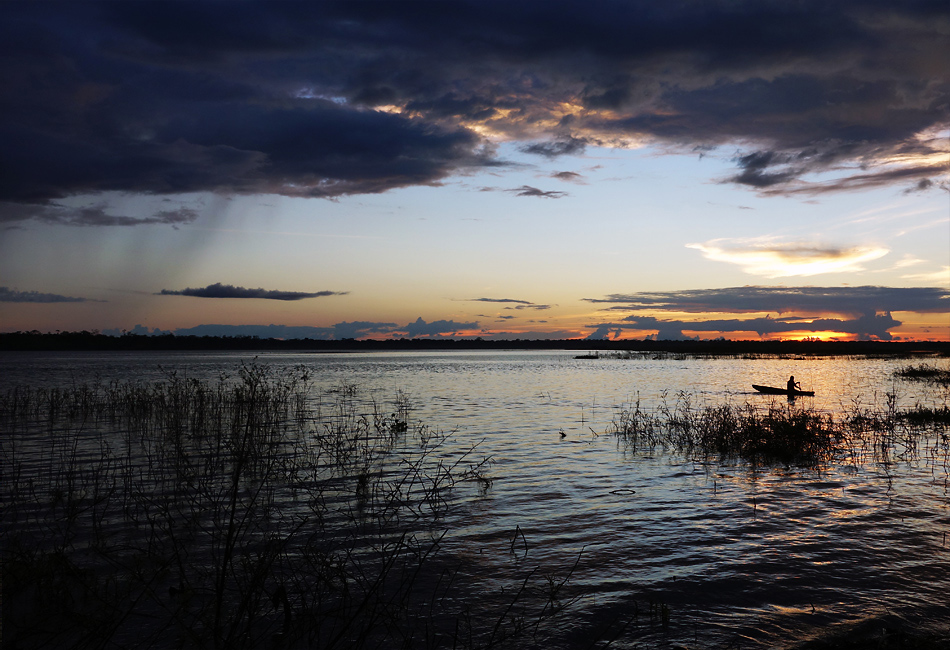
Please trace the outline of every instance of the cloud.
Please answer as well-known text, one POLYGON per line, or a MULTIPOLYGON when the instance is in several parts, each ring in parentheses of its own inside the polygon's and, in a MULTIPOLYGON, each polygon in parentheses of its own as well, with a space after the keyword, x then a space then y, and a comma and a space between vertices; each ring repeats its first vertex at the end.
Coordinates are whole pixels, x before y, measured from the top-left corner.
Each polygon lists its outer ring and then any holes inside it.
POLYGON ((476 322, 470 322, 466 323, 449 320, 439 320, 428 323, 419 317, 416 321, 407 325, 404 329, 406 335, 412 338, 420 336, 428 336, 433 337, 447 335, 452 336, 456 334, 460 331, 478 329, 480 325, 476 322))
POLYGON ((882 314, 868 314, 852 319, 819 318, 808 320, 800 318, 774 319, 770 317, 747 319, 712 319, 697 321, 669 320, 659 320, 654 317, 634 315, 626 317, 621 323, 601 324, 597 328, 632 328, 640 330, 657 330, 656 338, 662 340, 680 340, 688 337, 683 334, 683 330, 702 332, 755 332, 762 336, 795 332, 821 332, 832 331, 844 334, 852 334, 863 339, 873 338, 890 341, 893 337, 888 330, 901 326, 901 322, 894 319, 888 311, 882 314))
MULTIPOLYGON (((618 338, 624 330, 653 331, 650 337, 660 340, 675 340, 696 339, 699 335, 687 336, 683 331, 720 333, 739 332, 744 333, 755 332, 764 337, 790 333, 835 331, 844 334, 851 334, 863 339, 892 340, 889 330, 902 324, 886 313, 849 319, 820 318, 811 320, 797 318, 777 319, 767 318, 737 319, 722 319, 703 321, 666 320, 643 316, 630 316, 618 322, 592 324, 594 331, 586 338, 593 339, 618 338)), ((456 338, 469 338, 480 337, 490 341, 520 338, 541 339, 568 339, 577 337, 577 332, 559 331, 522 333, 516 332, 479 332, 461 337, 458 333, 465 330, 471 331, 480 329, 477 323, 459 323, 444 320, 427 323, 420 319, 404 327, 389 323, 357 322, 342 322, 330 327, 271 325, 238 325, 206 324, 172 331, 177 336, 255 337, 259 338, 333 340, 370 338, 374 335, 406 335, 411 338, 449 336, 456 338)), ((130 333, 144 335, 160 335, 168 332, 137 325, 130 333)), ((119 330, 106 330, 105 334, 120 335, 119 330)))
MULTIPOLYGON (((725 180, 764 194, 837 192, 886 185, 933 191, 946 168, 949 87, 937 62, 948 58, 945 28, 950 13, 945 2, 759 2, 607 2, 590 5, 555 0, 546 4, 473 1, 446 3, 330 3, 208 2, 60 3, 0 3, 0 59, 1 222, 35 218, 59 221, 60 199, 117 191, 170 196, 190 192, 330 197, 436 184, 458 172, 505 163, 494 156, 497 143, 511 140, 523 152, 549 158, 580 154, 588 147, 660 146, 675 151, 740 151, 730 157, 737 170, 725 180)), ((78 225, 132 225, 187 221, 188 215, 112 216, 94 211, 65 220, 78 225)))
POLYGON ((162 224, 176 226, 190 223, 196 220, 199 214, 193 209, 182 208, 175 210, 166 210, 160 211, 149 217, 135 217, 112 215, 107 214, 102 206, 93 208, 86 208, 75 211, 75 215, 62 222, 69 225, 82 226, 130 226, 162 224))
MULTIPOLYGON (((151 330, 143 325, 136 325, 129 333, 154 336, 169 333, 179 336, 218 336, 290 339, 340 340, 346 339, 371 338, 375 335, 387 336, 430 337, 450 336, 454 338, 496 340, 526 339, 537 340, 558 340, 578 337, 578 332, 559 330, 536 332, 493 332, 482 330, 477 322, 462 323, 449 320, 439 320, 428 323, 419 317, 416 321, 400 327, 394 323, 374 322, 341 322, 329 327, 271 325, 238 325, 204 324, 189 328, 182 328, 169 332, 157 329, 151 330), (464 331, 472 333, 460 335, 464 331)), ((117 336, 123 333, 119 330, 104 330, 105 334, 117 336)))
POLYGON ((925 260, 921 259, 909 254, 905 254, 902 259, 894 263, 892 270, 906 268, 926 263, 925 260))
POLYGON ((244 337, 250 337, 282 339, 308 339, 327 340, 333 338, 333 328, 303 326, 271 325, 238 325, 204 324, 189 328, 180 328, 173 331, 176 336, 244 337))
POLYGON ((597 327, 597 329, 586 337, 587 340, 601 340, 610 338, 611 331, 609 327, 602 325, 597 327))
POLYGON ((519 310, 530 309, 542 311, 551 309, 553 305, 543 304, 538 304, 530 303, 528 304, 519 305, 512 307, 506 307, 503 309, 510 309, 519 310))
MULTIPOLYGON (((813 170, 804 165, 798 169, 767 173, 746 172, 728 180, 758 187, 763 195, 775 194, 789 196, 802 194, 814 196, 834 192, 865 190, 909 182, 914 184, 904 190, 904 194, 917 193, 939 188, 948 189, 947 182, 935 182, 929 179, 946 173, 946 164, 941 162, 934 163, 928 160, 911 166, 881 167, 868 173, 847 173, 829 181, 819 182, 807 182, 799 178, 807 173, 826 171, 826 166, 817 165, 813 170)), ((938 146, 935 156, 946 157, 947 151, 942 151, 938 146)), ((867 163, 862 169, 874 167, 873 163, 867 163)))
POLYGON ((552 173, 551 177, 567 182, 570 182, 578 184, 584 184, 584 177, 580 174, 576 172, 566 171, 562 171, 560 172, 552 173))
POLYGON ((730 179, 733 182, 748 185, 757 188, 764 188, 779 184, 784 184, 802 174, 805 170, 804 166, 794 166, 789 164, 796 158, 790 154, 768 151, 758 151, 738 157, 737 162, 742 172, 730 179), (780 165, 784 167, 781 171, 767 171, 780 165))
POLYGON ((500 303, 515 303, 523 305, 530 305, 534 304, 529 301, 507 298, 491 298, 482 297, 478 298, 467 299, 468 301, 477 302, 500 303))
POLYGON ((936 183, 928 177, 920 180, 912 186, 904 190, 904 194, 910 194, 924 192, 935 187, 939 187, 945 190, 950 189, 950 184, 944 182, 940 183, 936 183))
POLYGON ((769 241, 761 242, 739 240, 731 243, 723 238, 707 242, 686 244, 687 248, 699 249, 707 259, 740 265, 746 273, 774 278, 778 277, 809 276, 827 273, 862 271, 861 263, 881 258, 888 253, 888 249, 877 247, 861 247, 839 248, 806 243, 775 244, 769 241))
MULTIPOLYGON (((286 339, 342 340, 347 339, 370 338, 374 335, 407 334, 412 337, 419 336, 434 336, 453 333, 458 330, 478 328, 477 323, 455 323, 451 321, 438 321, 427 323, 421 319, 402 327, 394 323, 357 321, 349 322, 343 321, 329 327, 281 325, 277 324, 261 325, 248 324, 244 325, 204 324, 188 328, 180 328, 170 332, 178 336, 248 337, 286 339)), ((129 333, 145 335, 157 335, 169 333, 158 329, 153 330, 137 324, 129 333)), ((120 336, 120 330, 107 330, 103 333, 120 336)))
POLYGON ((126 334, 140 336, 159 336, 171 334, 173 333, 167 330, 163 330, 159 328, 149 328, 141 324, 137 324, 129 330, 124 330, 117 328, 109 329, 105 329, 101 331, 102 334, 108 336, 121 336, 126 334))
POLYGON ((172 290, 164 289, 156 295, 175 295, 210 298, 267 299, 271 300, 292 301, 310 298, 323 297, 339 295, 347 295, 348 292, 322 291, 309 293, 273 290, 266 290, 261 288, 251 289, 218 283, 202 288, 188 288, 181 290, 172 290))
POLYGON ((110 214, 107 206, 103 204, 81 207, 71 207, 52 202, 44 205, 8 203, 0 203, 0 222, 15 223, 30 219, 45 223, 81 227, 119 226, 124 227, 148 225, 169 225, 174 228, 194 222, 199 216, 196 210, 182 207, 177 209, 157 211, 150 216, 138 217, 110 214))
POLYGON ((950 288, 950 266, 944 266, 941 270, 930 273, 924 273, 901 275, 902 279, 907 279, 919 282, 926 282, 935 284, 950 288))
MULTIPOLYGON (((0 302, 33 303, 61 303, 86 302, 91 300, 86 298, 62 296, 57 294, 43 293, 35 291, 18 291, 4 286, 0 286, 0 302)), ((103 302, 96 300, 95 302, 103 302)))
POLYGON ((450 321, 436 321, 428 324, 420 319, 403 327, 393 323, 357 321, 349 322, 343 321, 329 327, 270 325, 200 325, 195 327, 178 329, 173 332, 177 335, 210 336, 231 336, 235 337, 254 336, 262 338, 336 340, 370 338, 374 335, 407 334, 411 337, 420 336, 434 336, 454 332, 460 329, 474 329, 478 324, 454 323, 450 321))
POLYGON ((660 292, 640 292, 628 294, 615 294, 599 299, 583 299, 591 303, 615 305, 607 309, 614 311, 640 311, 644 310, 695 313, 779 313, 834 314, 856 316, 903 311, 922 313, 950 313, 950 289, 933 287, 900 288, 873 286, 843 287, 781 287, 747 286, 741 287, 660 292))
POLYGON ((506 298, 491 298, 481 297, 466 300, 470 302, 480 302, 506 304, 511 304, 515 305, 502 308, 508 310, 522 310, 526 309, 541 310, 547 310, 551 308, 551 305, 543 304, 538 304, 525 300, 506 298))
POLYGON ((388 334, 398 329, 398 326, 394 323, 389 323, 358 321, 348 322, 344 321, 336 324, 332 327, 333 333, 333 338, 337 340, 348 339, 355 339, 364 337, 368 337, 374 334, 388 334))
POLYGON ((519 188, 508 190, 506 190, 513 193, 517 196, 522 197, 526 196, 529 197, 552 198, 562 198, 569 195, 566 192, 549 190, 550 191, 544 191, 534 187, 524 185, 519 188))
POLYGON ((550 330, 548 331, 532 331, 528 332, 508 331, 497 331, 493 332, 485 331, 480 332, 476 335, 472 335, 463 337, 469 339, 476 338, 480 338, 484 340, 507 341, 514 340, 564 340, 580 338, 579 331, 557 330, 550 330))
POLYGON ((521 147, 521 151, 526 153, 538 155, 549 158, 555 158, 563 155, 582 154, 588 143, 585 139, 570 137, 565 139, 549 142, 535 143, 521 147))

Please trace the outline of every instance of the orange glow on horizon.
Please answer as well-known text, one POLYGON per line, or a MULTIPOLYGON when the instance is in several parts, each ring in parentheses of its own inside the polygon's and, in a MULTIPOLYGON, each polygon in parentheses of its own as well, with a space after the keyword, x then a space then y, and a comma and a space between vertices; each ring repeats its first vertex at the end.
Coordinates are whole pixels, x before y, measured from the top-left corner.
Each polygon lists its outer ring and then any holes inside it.
POLYGON ((793 331, 783 333, 779 336, 774 337, 770 337, 770 340, 797 341, 853 341, 858 340, 857 336, 853 334, 833 331, 793 331))

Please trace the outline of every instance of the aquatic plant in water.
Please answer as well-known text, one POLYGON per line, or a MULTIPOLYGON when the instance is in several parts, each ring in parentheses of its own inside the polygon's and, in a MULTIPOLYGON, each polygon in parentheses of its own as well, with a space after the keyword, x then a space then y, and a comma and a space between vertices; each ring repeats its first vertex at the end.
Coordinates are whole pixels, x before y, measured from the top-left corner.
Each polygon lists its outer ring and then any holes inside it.
POLYGON ((440 527, 441 516, 458 503, 457 490, 471 484, 476 498, 490 485, 490 459, 478 457, 476 448, 448 453, 445 434, 411 421, 412 401, 400 392, 389 409, 361 397, 358 387, 345 384, 318 402, 310 398, 306 370, 281 378, 255 365, 242 367, 237 377, 207 383, 170 374, 163 383, 96 384, 68 390, 13 389, 0 397, 0 464, 4 639, 14 647, 73 646, 233 648, 408 646, 417 647, 491 647, 538 634, 548 620, 565 607, 558 597, 566 578, 526 578, 521 589, 497 601, 497 609, 477 611, 467 599, 458 567, 438 554, 447 531, 440 527))
POLYGON ((894 373, 899 377, 911 380, 924 381, 946 385, 950 385, 950 369, 944 369, 932 364, 922 363, 922 364, 906 366, 899 369, 894 373))
POLYGON ((937 408, 919 406, 904 410, 897 409, 894 395, 889 395, 887 404, 883 409, 869 410, 856 407, 842 418, 836 419, 831 415, 795 405, 771 403, 764 409, 750 404, 738 405, 728 404, 692 409, 688 395, 679 395, 673 407, 664 402, 658 409, 646 410, 638 403, 618 409, 612 424, 614 434, 632 451, 672 450, 697 460, 705 460, 711 456, 748 461, 754 464, 773 464, 817 466, 844 455, 857 446, 869 448, 879 455, 885 455, 897 443, 905 449, 914 449, 924 427, 950 425, 950 412, 947 407, 937 408))

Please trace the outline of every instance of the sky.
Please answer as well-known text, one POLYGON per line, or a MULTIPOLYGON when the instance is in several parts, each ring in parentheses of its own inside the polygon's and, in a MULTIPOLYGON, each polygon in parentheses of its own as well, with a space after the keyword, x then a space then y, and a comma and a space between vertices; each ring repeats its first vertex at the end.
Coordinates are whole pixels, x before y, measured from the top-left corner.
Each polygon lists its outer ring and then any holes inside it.
POLYGON ((0 331, 206 334, 318 339, 428 337, 504 339, 653 338, 950 340, 950 4, 940 1, 516 2, 7 2, 0 8, 0 331))

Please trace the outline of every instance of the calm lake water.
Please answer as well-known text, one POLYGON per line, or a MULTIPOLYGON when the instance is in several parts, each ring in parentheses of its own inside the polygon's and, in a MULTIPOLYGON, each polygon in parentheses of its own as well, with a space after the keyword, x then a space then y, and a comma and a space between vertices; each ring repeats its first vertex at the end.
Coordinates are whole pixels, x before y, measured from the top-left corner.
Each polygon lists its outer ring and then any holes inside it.
POLYGON ((444 519, 443 561, 461 563, 487 593, 514 582, 532 570, 555 577, 570 574, 568 595, 579 598, 557 624, 552 647, 582 647, 616 638, 611 647, 791 647, 808 638, 829 638, 856 625, 891 625, 899 619, 923 630, 948 630, 950 581, 950 476, 944 431, 933 430, 913 453, 897 448, 884 460, 869 453, 852 455, 821 467, 751 466, 743 461, 691 461, 672 451, 629 452, 610 430, 620 408, 638 403, 646 411, 727 404, 805 408, 840 416, 863 409, 939 407, 950 401, 946 388, 897 378, 894 371, 918 360, 870 358, 703 358, 657 357, 575 359, 573 352, 515 352, 326 354, 146 353, 0 353, 0 393, 13 385, 72 386, 98 381, 161 381, 171 373, 207 381, 236 375, 242 363, 254 363, 285 373, 303 365, 310 374, 310 395, 318 403, 342 385, 356 385, 362 397, 386 405, 400 392, 410 399, 412 420, 452 434, 447 444, 455 451, 477 446, 473 456, 491 458, 491 488, 464 490, 444 519), (792 401, 754 393, 751 383, 782 386, 790 374, 817 395, 792 401), (650 605, 662 604, 668 613, 668 626, 650 623, 650 605))

